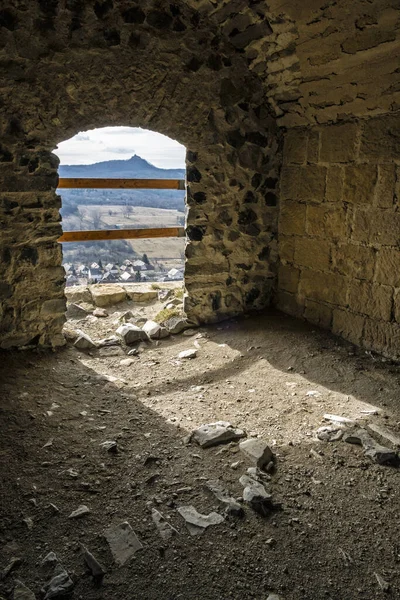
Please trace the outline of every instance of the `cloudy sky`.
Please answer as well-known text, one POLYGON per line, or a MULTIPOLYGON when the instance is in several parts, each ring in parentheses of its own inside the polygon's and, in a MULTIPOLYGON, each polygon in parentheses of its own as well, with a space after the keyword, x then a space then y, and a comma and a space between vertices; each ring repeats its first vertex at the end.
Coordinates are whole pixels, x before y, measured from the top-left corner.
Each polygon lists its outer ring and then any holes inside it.
POLYGON ((185 168, 185 148, 177 142, 161 134, 139 128, 117 127, 108 127, 79 133, 72 138, 59 144, 54 152, 60 159, 62 165, 82 164, 90 164, 102 161, 128 159, 135 154, 143 158, 159 168, 185 168))

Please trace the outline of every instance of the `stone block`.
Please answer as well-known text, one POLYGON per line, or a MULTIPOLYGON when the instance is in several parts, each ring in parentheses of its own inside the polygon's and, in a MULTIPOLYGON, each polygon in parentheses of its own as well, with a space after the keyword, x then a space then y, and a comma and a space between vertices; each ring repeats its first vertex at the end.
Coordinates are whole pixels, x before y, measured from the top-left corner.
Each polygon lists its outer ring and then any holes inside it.
POLYGON ((326 183, 326 176, 327 170, 325 166, 307 165, 309 166, 288 167, 284 167, 281 172, 281 199, 289 199, 310 202, 308 201, 321 202, 324 200, 326 183))
POLYGON ((295 238, 293 237, 289 237, 281 233, 279 237, 279 256, 281 261, 293 262, 294 258, 295 238))
POLYGON ((65 294, 68 301, 72 303, 78 303, 85 302, 92 303, 92 296, 87 286, 79 285, 81 286, 73 286, 65 288, 65 294))
POLYGON ((359 279, 368 280, 372 280, 375 266, 375 250, 371 248, 348 243, 337 246, 333 249, 332 258, 333 268, 339 273, 343 275, 359 279))
POLYGON ((97 306, 102 307, 111 306, 120 302, 126 300, 127 295, 125 289, 119 285, 115 284, 96 284, 89 287, 92 297, 93 301, 97 306))
POLYGON ((375 191, 375 204, 382 208, 388 208, 393 207, 395 200, 396 168, 394 164, 387 164, 383 165, 381 163, 378 167, 378 176, 375 191))
POLYGON ((61 299, 54 299, 45 301, 42 305, 41 310, 41 316, 45 317, 60 313, 66 313, 66 302, 65 297, 61 299))
POLYGON ((306 320, 318 326, 326 329, 330 329, 332 321, 332 308, 320 303, 309 300, 306 300, 305 305, 304 313, 303 315, 306 320))
POLYGON ((400 250, 393 248, 382 248, 377 255, 375 281, 379 283, 396 287, 400 287, 400 250))
POLYGON ((393 302, 394 312, 395 319, 397 323, 400 323, 400 289, 396 289, 394 292, 393 302))
POLYGON ((359 344, 362 340, 365 318, 361 316, 347 311, 335 309, 333 313, 332 332, 355 344, 359 344))
POLYGON ((343 194, 343 201, 350 203, 368 205, 372 205, 374 197, 375 186, 377 179, 377 169, 376 165, 359 165, 355 166, 347 166, 345 169, 345 174, 343 194))
POLYGON ((371 319, 366 319, 364 332, 363 343, 367 348, 372 349, 398 361, 400 355, 400 326, 396 323, 388 323, 371 319))
POLYGON ((151 285, 144 285, 128 284, 124 286, 124 288, 129 298, 135 302, 150 302, 158 298, 158 291, 152 288, 151 289, 151 285))
POLYGON ((344 167, 334 165, 336 166, 330 166, 327 171, 326 189, 325 198, 326 202, 340 202, 343 196, 344 176, 344 167))
POLYGON ((289 292, 296 293, 298 288, 299 281, 300 271, 293 266, 280 264, 279 268, 278 277, 278 288, 289 292))
POLYGON ((356 160, 356 142, 358 130, 358 126, 353 123, 347 123, 340 125, 324 126, 321 131, 320 161, 330 163, 347 163, 356 160))
POLYGON ((307 148, 307 163, 318 163, 319 159, 320 137, 320 131, 316 128, 312 128, 309 132, 307 148))
POLYGON ((278 291, 276 295, 275 302, 275 306, 281 311, 292 316, 299 318, 303 315, 303 305, 296 296, 297 295, 284 291, 278 291))
POLYGON ((354 214, 352 238, 354 241, 391 246, 395 246, 399 243, 400 221, 400 213, 390 211, 386 210, 376 209, 367 210, 357 209, 354 214))
POLYGON ((306 224, 306 230, 307 234, 326 239, 334 239, 334 240, 346 237, 347 233, 347 206, 343 204, 339 205, 336 207, 330 207, 324 204, 320 205, 307 205, 306 224))
POLYGON ((391 317, 393 290, 391 287, 363 282, 352 281, 349 286, 348 303, 350 309, 355 312, 367 315, 375 319, 390 321, 391 317))
POLYGON ((306 213, 306 205, 293 201, 286 201, 282 203, 280 214, 279 231, 285 235, 304 235, 305 231, 306 213))
POLYGON ((328 271, 330 264, 330 257, 331 249, 330 244, 325 241, 307 238, 297 238, 295 242, 295 246, 294 261, 296 265, 309 268, 318 271, 328 271))
POLYGON ((400 153, 400 119, 396 114, 383 117, 370 119, 364 122, 362 128, 360 154, 361 159, 386 161, 385 160, 399 159, 400 153))
POLYGON ((299 291, 299 296, 305 299, 310 299, 319 302, 324 302, 339 306, 345 306, 347 294, 347 282, 345 278, 335 273, 322 273, 309 270, 301 271, 299 291))
POLYGON ((306 160, 308 132, 305 128, 294 128, 287 131, 284 141, 284 145, 283 160, 284 164, 304 164, 306 160))

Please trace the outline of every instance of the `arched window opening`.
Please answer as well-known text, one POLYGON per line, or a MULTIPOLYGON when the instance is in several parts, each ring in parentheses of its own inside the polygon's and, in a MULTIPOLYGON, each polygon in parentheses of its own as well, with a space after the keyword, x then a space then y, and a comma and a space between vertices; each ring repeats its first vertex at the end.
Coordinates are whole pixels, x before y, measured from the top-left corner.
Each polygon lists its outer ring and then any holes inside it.
MULTIPOLYGON (((185 147, 167 136, 139 128, 123 127, 107 127, 79 133, 72 138, 59 144, 55 152, 60 159, 59 174, 61 181, 72 178, 81 180, 79 186, 59 189, 62 200, 61 214, 64 237, 66 232, 110 231, 110 238, 120 235, 120 239, 106 239, 63 242, 63 263, 66 273, 66 286, 96 283, 121 283, 178 281, 183 279, 185 238, 172 235, 158 237, 124 238, 124 230, 171 228, 183 228, 185 221, 185 189, 130 188, 132 180, 185 180, 185 147), (127 187, 114 187, 96 188, 90 183, 82 181, 92 179, 125 180, 127 187)), ((80 238, 71 234, 71 239, 80 238)))

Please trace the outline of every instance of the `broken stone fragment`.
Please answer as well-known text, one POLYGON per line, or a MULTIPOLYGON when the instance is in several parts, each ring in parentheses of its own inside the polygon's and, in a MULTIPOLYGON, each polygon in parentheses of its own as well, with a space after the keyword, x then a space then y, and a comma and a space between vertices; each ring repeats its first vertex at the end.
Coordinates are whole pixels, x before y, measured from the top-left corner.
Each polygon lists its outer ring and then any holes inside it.
POLYGON ((99 445, 105 450, 110 453, 117 454, 118 452, 118 445, 116 441, 112 440, 108 440, 104 442, 99 445))
POLYGON ((373 437, 378 440, 381 444, 386 445, 394 449, 400 448, 400 436, 394 432, 390 430, 385 427, 378 425, 374 423, 369 423, 366 427, 373 437))
POLYGON ((126 358, 126 359, 121 360, 119 364, 121 365, 119 366, 124 366, 128 367, 136 363, 136 360, 130 358, 126 358))
POLYGON ((229 422, 223 421, 218 421, 218 422, 202 425, 197 429, 193 431, 192 438, 194 440, 203 448, 207 448, 232 441, 236 441, 246 436, 246 434, 243 430, 234 428, 229 422))
POLYGON ((377 443, 365 429, 361 428, 356 428, 343 434, 343 441, 354 444, 362 445, 365 455, 378 464, 383 464, 395 462, 397 459, 397 452, 391 449, 377 443))
POLYGON ((147 339, 147 334, 139 327, 130 323, 122 325, 118 328, 116 332, 123 340, 126 345, 130 345, 136 342, 147 339))
POLYGON ((10 574, 12 570, 16 568, 22 563, 22 559, 18 557, 12 557, 10 561, 6 567, 1 571, 0 572, 0 581, 4 579, 10 574))
POLYGON ((26 586, 25 586, 23 582, 19 580, 15 580, 15 586, 13 592, 13 600, 36 600, 35 594, 26 586))
POLYGON ((80 505, 77 509, 72 512, 68 517, 70 519, 80 518, 89 513, 90 513, 90 509, 85 505, 80 505))
POLYGON ((154 508, 152 508, 152 518, 161 536, 164 541, 168 541, 172 536, 178 533, 178 532, 164 517, 161 513, 154 508))
POLYGON ((224 521, 224 517, 214 512, 209 513, 211 514, 205 515, 197 512, 197 511, 193 506, 189 505, 190 506, 183 506, 178 508, 179 514, 185 519, 186 525, 191 535, 198 535, 202 533, 205 529, 211 525, 216 525, 221 523, 224 521))
POLYGON ((162 339, 168 337, 170 334, 167 328, 163 327, 158 323, 151 320, 147 320, 143 326, 142 329, 147 335, 150 339, 162 339))
POLYGON ((100 318, 104 318, 108 316, 108 313, 106 309, 102 308, 96 308, 93 312, 92 314, 96 317, 100 318))
POLYGON ((63 597, 68 596, 73 592, 74 584, 68 573, 62 566, 60 563, 57 563, 54 569, 53 575, 49 582, 43 586, 44 600, 49 600, 63 597))
POLYGON ((82 307, 77 304, 73 303, 72 303, 68 305, 66 313, 66 318, 69 319, 76 319, 74 320, 82 319, 86 318, 88 316, 89 312, 82 307))
POLYGON ((195 349, 190 349, 182 351, 178 354, 178 358, 181 359, 191 359, 196 358, 197 354, 197 350, 195 349))
POLYGON ((273 459, 273 455, 272 451, 266 442, 262 440, 256 438, 252 438, 241 442, 239 445, 239 448, 246 458, 250 460, 254 465, 261 469, 269 463, 273 459))
POLYGON ((329 425, 321 427, 316 431, 316 435, 319 440, 328 442, 337 441, 341 439, 343 435, 344 431, 342 426, 338 425, 329 425))
POLYGON ((178 334, 188 328, 193 327, 193 323, 189 323, 185 318, 181 317, 172 317, 168 319, 163 323, 168 330, 171 334, 178 334))
POLYGON ((230 496, 228 491, 224 487, 221 481, 217 479, 218 480, 208 480, 205 485, 207 489, 211 491, 214 495, 221 503, 225 505, 226 514, 230 514, 235 516, 242 517, 244 513, 243 508, 235 499, 230 496))
POLYGON ((126 521, 118 525, 111 525, 104 533, 105 537, 110 547, 111 552, 115 561, 119 566, 123 566, 137 551, 143 548, 143 547, 129 523, 126 521))
POLYGON ((78 336, 74 344, 75 347, 81 350, 86 350, 93 349, 97 348, 97 346, 90 337, 90 336, 84 333, 83 331, 77 330, 78 336))
POLYGON ((84 560, 92 575, 94 582, 100 584, 105 574, 105 569, 97 560, 93 555, 86 547, 82 545, 83 555, 84 560))
POLYGON ((340 423, 348 425, 354 425, 355 423, 354 419, 352 419, 345 417, 340 416, 331 414, 324 414, 323 417, 326 420, 336 423, 340 423))
POLYGON ((258 513, 263 516, 268 515, 274 507, 272 501, 272 496, 267 492, 262 484, 247 475, 243 475, 239 481, 244 487, 243 496, 243 500, 253 508, 258 513))
POLYGON ((109 336, 111 337, 100 339, 97 343, 99 348, 111 346, 118 346, 122 343, 121 342, 120 338, 116 336, 109 336))

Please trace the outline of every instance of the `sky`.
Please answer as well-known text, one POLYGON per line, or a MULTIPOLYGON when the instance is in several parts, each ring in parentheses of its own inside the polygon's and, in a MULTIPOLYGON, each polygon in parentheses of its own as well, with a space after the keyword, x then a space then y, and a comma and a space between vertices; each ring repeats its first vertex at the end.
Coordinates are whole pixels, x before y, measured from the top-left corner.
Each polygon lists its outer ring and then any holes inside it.
POLYGON ((62 165, 91 164, 108 160, 119 160, 129 159, 135 154, 159 168, 185 168, 185 147, 168 137, 161 134, 140 128, 120 127, 108 127, 79 133, 72 138, 59 144, 54 152, 60 159, 62 165))

